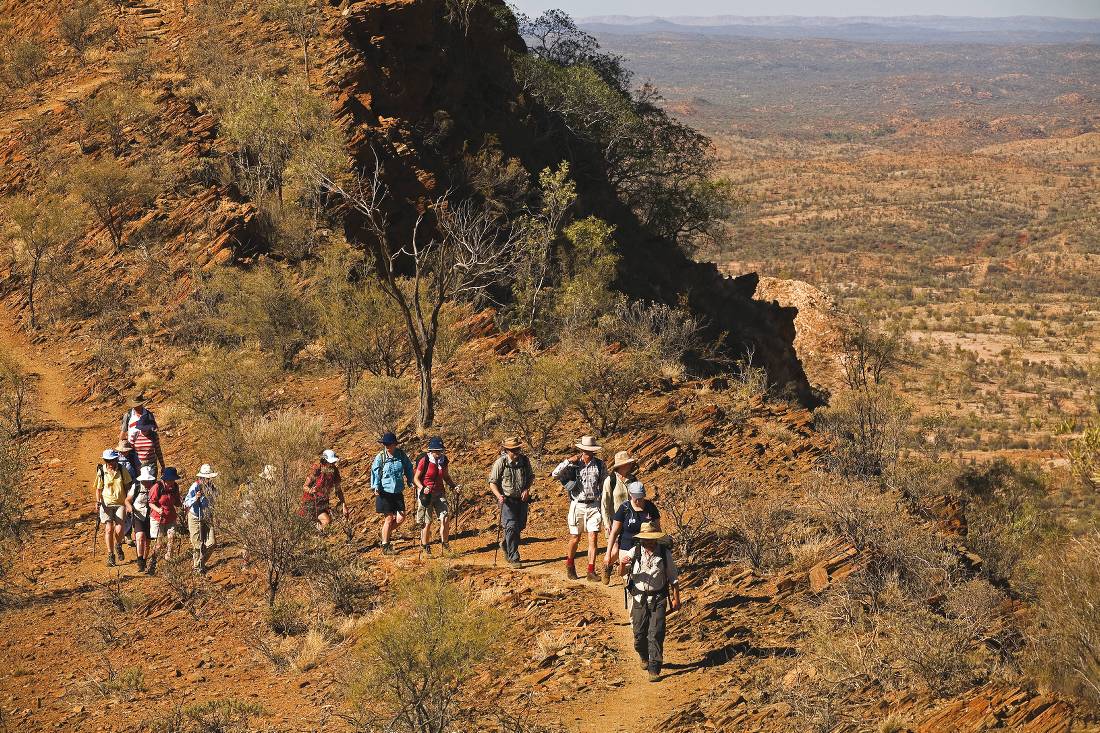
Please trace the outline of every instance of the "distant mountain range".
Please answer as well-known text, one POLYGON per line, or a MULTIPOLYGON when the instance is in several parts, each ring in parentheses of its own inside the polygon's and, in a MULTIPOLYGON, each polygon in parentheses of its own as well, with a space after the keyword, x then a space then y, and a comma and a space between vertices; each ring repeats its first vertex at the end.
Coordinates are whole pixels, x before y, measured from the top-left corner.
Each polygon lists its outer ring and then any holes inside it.
POLYGON ((724 16, 702 17, 693 16, 671 17, 613 15, 582 18, 578 22, 585 30, 596 35, 609 34, 649 35, 656 34, 681 34, 781 39, 824 38, 861 42, 918 43, 1100 43, 1100 19, 1074 19, 1033 16, 990 18, 935 16, 872 17, 724 16))

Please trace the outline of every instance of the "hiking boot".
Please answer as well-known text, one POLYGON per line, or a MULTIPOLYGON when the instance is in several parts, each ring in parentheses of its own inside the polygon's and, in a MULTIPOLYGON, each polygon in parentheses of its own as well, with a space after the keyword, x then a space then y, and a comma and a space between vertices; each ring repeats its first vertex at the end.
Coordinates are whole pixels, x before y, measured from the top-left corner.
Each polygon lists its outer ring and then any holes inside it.
POLYGON ((106 562, 107 567, 116 567, 116 559, 114 553, 108 555, 106 562))
POLYGON ((507 560, 509 566, 515 569, 521 569, 523 566, 521 561, 517 559, 513 560, 507 560))
POLYGON ((648 678, 650 682, 657 682, 660 678, 660 672, 654 669, 650 669, 648 674, 648 678))
POLYGON ((139 572, 145 572, 146 568, 146 559, 143 557, 137 557, 136 564, 139 572))
POLYGON ((610 565, 605 565, 602 575, 603 575, 603 583, 606 585, 610 585, 612 574, 612 570, 610 565))
POLYGON ((443 554, 449 557, 453 557, 455 553, 452 551, 448 542, 442 542, 441 545, 443 554))
POLYGON ((574 566, 570 564, 567 568, 567 578, 571 580, 575 580, 579 579, 579 577, 574 566))
POLYGON ((430 558, 434 556, 431 549, 431 545, 423 545, 422 547, 424 555, 430 558))
POLYGON ((387 555, 392 555, 396 554, 392 546, 393 545, 389 543, 385 543, 381 545, 382 554, 387 555))
POLYGON ((595 582, 599 581, 599 578, 594 571, 590 570, 585 577, 588 582, 595 582))
POLYGON ((151 577, 155 575, 156 571, 157 556, 154 555, 148 562, 147 571, 147 575, 151 577))
POLYGON ((116 547, 117 556, 118 562, 125 562, 125 559, 122 545, 121 544, 116 547))
POLYGON ((641 668, 644 672, 649 670, 649 664, 648 659, 642 658, 640 660, 641 668))

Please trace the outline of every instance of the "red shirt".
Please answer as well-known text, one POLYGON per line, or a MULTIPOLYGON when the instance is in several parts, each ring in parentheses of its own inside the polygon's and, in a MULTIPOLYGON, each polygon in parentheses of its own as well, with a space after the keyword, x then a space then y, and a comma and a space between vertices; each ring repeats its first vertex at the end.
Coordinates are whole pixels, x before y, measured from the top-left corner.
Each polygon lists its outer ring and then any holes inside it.
POLYGON ((161 524, 172 524, 176 519, 176 508, 181 502, 178 485, 174 482, 157 481, 151 488, 149 494, 149 505, 152 519, 161 524))
POLYGON ((313 465, 313 471, 310 478, 307 482, 303 497, 306 501, 329 498, 335 487, 339 485, 341 478, 338 470, 334 465, 331 471, 325 471, 319 463, 313 465))

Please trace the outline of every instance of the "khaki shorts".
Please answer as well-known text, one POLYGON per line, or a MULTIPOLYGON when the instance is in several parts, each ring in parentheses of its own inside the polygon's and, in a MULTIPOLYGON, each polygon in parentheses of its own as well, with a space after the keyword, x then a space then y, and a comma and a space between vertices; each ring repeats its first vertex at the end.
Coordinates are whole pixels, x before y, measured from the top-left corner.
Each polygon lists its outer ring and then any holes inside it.
POLYGON ((446 499, 444 495, 436 495, 432 494, 429 500, 429 505, 425 507, 420 501, 419 496, 417 499, 416 519, 419 524, 426 524, 431 520, 433 516, 438 517, 441 521, 445 520, 449 512, 449 507, 446 499))
POLYGON ((585 532, 599 532, 602 525, 602 515, 597 501, 590 504, 574 500, 570 504, 568 515, 568 524, 570 535, 580 535, 582 526, 585 532))
POLYGON ((99 510, 100 522, 112 522, 123 523, 123 515, 125 507, 122 505, 103 505, 101 502, 99 510))
POLYGON ((174 536, 175 532, 175 522, 163 524, 157 520, 150 513, 149 526, 149 535, 151 539, 155 539, 163 534, 168 537, 174 536))

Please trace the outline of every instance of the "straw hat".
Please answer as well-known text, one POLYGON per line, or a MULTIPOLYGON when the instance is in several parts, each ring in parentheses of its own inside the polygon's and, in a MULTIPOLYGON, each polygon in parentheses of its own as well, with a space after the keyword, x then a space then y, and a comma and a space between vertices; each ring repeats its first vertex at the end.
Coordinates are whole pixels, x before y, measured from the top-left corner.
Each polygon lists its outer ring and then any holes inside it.
POLYGON ((634 537, 639 540, 649 540, 662 541, 668 538, 668 534, 659 529, 651 522, 646 522, 641 525, 640 530, 634 537))
POLYGON ((593 436, 583 436, 575 446, 583 452, 595 453, 603 450, 601 447, 593 436))
POLYGON ((502 447, 506 450, 519 450, 522 446, 522 442, 517 436, 512 436, 505 439, 502 443, 502 447))
POLYGON ((218 475, 218 473, 213 471, 212 467, 208 464, 202 464, 196 476, 200 478, 216 478, 218 475))
POLYGON ((631 457, 627 451, 620 451, 615 454, 614 462, 611 467, 611 471, 621 466, 632 465, 637 469, 637 461, 631 457))
POLYGON ((116 450, 123 453, 127 453, 133 449, 132 444, 128 440, 122 439, 116 448, 116 450))
POLYGON ((135 388, 130 391, 129 395, 131 403, 136 406, 139 405, 144 405, 147 401, 147 396, 144 388, 135 388))

